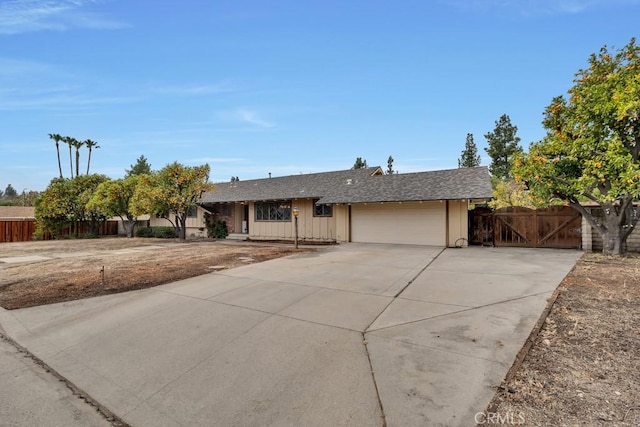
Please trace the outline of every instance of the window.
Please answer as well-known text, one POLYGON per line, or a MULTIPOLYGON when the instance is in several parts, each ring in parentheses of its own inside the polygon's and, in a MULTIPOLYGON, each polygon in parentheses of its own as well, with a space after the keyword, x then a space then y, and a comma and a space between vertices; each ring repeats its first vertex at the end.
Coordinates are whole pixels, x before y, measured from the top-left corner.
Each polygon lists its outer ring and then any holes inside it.
POLYGON ((188 218, 198 217, 197 216, 197 207, 195 206, 193 206, 188 208, 186 213, 188 218))
POLYGON ((316 204, 319 199, 315 199, 313 202, 314 206, 314 217, 331 217, 332 215, 332 205, 330 204, 316 204))
POLYGON ((279 202, 256 202, 255 207, 255 217, 256 221, 291 221, 291 201, 281 201, 279 202))

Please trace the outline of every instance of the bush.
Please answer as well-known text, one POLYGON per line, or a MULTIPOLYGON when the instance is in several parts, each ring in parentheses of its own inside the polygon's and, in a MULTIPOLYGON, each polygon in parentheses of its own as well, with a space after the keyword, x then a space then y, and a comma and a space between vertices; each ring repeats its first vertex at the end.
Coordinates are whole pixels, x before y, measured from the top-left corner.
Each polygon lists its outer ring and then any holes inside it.
POLYGON ((150 227, 138 227, 135 233, 136 237, 153 237, 153 229, 150 227))
POLYGON ((210 237, 220 239, 226 238, 228 235, 228 229, 226 221, 220 220, 212 220, 212 215, 205 215, 205 220, 207 231, 207 236, 210 237))
POLYGON ((153 237, 160 238, 177 238, 177 234, 174 227, 152 227, 153 231, 153 237))
POLYGON ((149 238, 153 237, 158 238, 177 238, 177 233, 173 227, 141 227, 137 228, 136 233, 135 233, 137 237, 142 237, 149 238))

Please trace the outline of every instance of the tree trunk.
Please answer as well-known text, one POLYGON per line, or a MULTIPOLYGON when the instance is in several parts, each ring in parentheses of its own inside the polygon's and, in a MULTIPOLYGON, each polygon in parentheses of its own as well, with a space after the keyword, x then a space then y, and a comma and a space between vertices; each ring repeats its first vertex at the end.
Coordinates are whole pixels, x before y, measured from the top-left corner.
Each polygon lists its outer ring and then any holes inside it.
POLYGON ((126 236, 129 238, 133 238, 134 237, 134 233, 136 222, 135 218, 133 219, 129 218, 125 220, 123 220, 123 225, 126 232, 126 236))
POLYGON ((76 168, 76 176, 79 176, 79 166, 80 154, 78 149, 76 148, 76 168))
POLYGON ((87 170, 86 174, 89 175, 90 164, 92 151, 91 147, 90 145, 89 150, 87 164, 87 170))
POLYGON ((63 176, 61 164, 59 148, 59 144, 56 140, 56 142, 57 158, 59 170, 60 176, 60 178, 63 178, 63 176))
POLYGON ((72 148, 70 143, 69 146, 69 151, 70 167, 71 179, 73 179, 73 169, 72 152, 72 148))
POLYGON ((611 203, 602 203, 601 208, 605 218, 596 217, 591 210, 588 210, 576 203, 571 203, 572 207, 580 212, 590 225, 598 234, 602 239, 603 247, 602 254, 620 256, 625 253, 627 239, 635 227, 638 221, 638 216, 634 214, 630 200, 627 207, 620 205, 625 205, 624 200, 619 206, 611 203))
POLYGON ((186 211, 183 215, 177 216, 176 217, 176 224, 180 224, 179 226, 178 235, 181 240, 185 240, 186 238, 186 222, 187 216, 186 211))

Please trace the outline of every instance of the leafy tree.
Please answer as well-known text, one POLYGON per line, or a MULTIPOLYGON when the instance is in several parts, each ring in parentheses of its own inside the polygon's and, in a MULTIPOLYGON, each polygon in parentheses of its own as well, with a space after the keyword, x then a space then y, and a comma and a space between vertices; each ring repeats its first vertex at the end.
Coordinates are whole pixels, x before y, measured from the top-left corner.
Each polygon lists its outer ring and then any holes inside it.
POLYGON ((49 134, 50 139, 53 139, 55 142, 57 155, 57 159, 59 170, 60 178, 63 178, 60 155, 59 145, 60 141, 63 141, 63 137, 61 135, 57 134, 49 134))
POLYGON ((517 130, 517 126, 512 125, 509 115, 503 114, 495 123, 495 130, 484 135, 488 143, 488 147, 485 150, 492 160, 489 169, 492 176, 503 179, 512 178, 511 169, 511 162, 513 158, 523 151, 519 144, 521 139, 516 136, 517 130))
POLYGON ((62 178, 54 178, 35 204, 35 215, 37 227, 36 231, 36 235, 41 236, 48 232, 55 238, 58 238, 62 229, 71 223, 73 215, 72 210, 73 202, 70 196, 70 179, 62 178))
POLYGON ((7 199, 11 199, 15 198, 18 194, 14 187, 13 188, 12 184, 8 184, 5 189, 3 195, 4 198, 7 199))
POLYGON ((100 148, 100 147, 97 142, 88 139, 83 142, 83 143, 88 149, 89 150, 87 164, 87 169, 86 174, 89 175, 90 165, 92 152, 93 148, 97 149, 100 148))
POLYGON ((142 154, 137 160, 135 164, 130 166, 130 169, 126 169, 126 177, 134 175, 152 174, 151 166, 148 162, 146 157, 142 154))
POLYGON ((99 212, 108 217, 118 216, 123 222, 127 237, 134 237, 134 232, 137 214, 143 213, 139 212, 134 213, 133 200, 139 184, 141 180, 141 175, 132 175, 122 179, 106 181, 98 185, 94 193, 91 197, 86 206, 87 209, 99 212))
POLYGON ((72 179, 60 178, 53 179, 36 203, 35 213, 37 226, 37 233, 41 235, 45 232, 51 232, 54 237, 58 236, 63 227, 74 224, 74 236, 78 235, 78 223, 82 221, 90 221, 91 233, 96 236, 99 222, 106 219, 105 215, 96 209, 86 205, 99 184, 108 180, 107 176, 94 174, 78 176, 72 179))
POLYGON ((473 134, 467 133, 465 145, 465 149, 461 152, 461 157, 458 161, 458 168, 469 167, 475 167, 480 166, 480 156, 478 153, 477 147, 474 141, 473 134))
POLYGON ((575 73, 574 84, 568 91, 568 99, 562 96, 555 97, 545 111, 543 123, 548 133, 542 141, 532 144, 528 154, 520 156, 515 162, 514 172, 518 180, 527 184, 532 194, 544 201, 560 199, 581 213, 587 221, 603 239, 603 253, 618 255, 624 253, 626 240, 637 225, 639 212, 632 204, 640 195, 640 50, 633 38, 629 44, 616 52, 612 52, 604 45, 598 54, 592 54, 588 61, 589 67, 575 73), (604 218, 600 219, 590 210, 583 206, 583 201, 601 206, 604 218))
MULTIPOLYGON (((388 157, 387 164, 387 168, 386 173, 390 175, 395 173, 394 169, 393 168, 393 164, 394 160, 392 156, 391 155, 388 157)), ((366 161, 365 162, 366 164, 366 161)))
POLYGON ((207 164, 190 168, 175 161, 154 174, 140 176, 141 183, 133 201, 133 212, 149 212, 158 217, 166 219, 174 226, 178 235, 182 239, 186 239, 186 222, 188 209, 195 207, 203 192, 213 190, 213 185, 208 181, 210 168, 207 164))
POLYGON ((493 209, 516 206, 531 208, 536 208, 537 206, 526 188, 522 183, 518 183, 513 180, 499 180, 494 184, 493 199, 488 202, 488 206, 493 209))
POLYGON ((367 161, 362 159, 361 157, 357 157, 357 158, 353 166, 353 169, 363 169, 368 167, 367 165, 367 161))

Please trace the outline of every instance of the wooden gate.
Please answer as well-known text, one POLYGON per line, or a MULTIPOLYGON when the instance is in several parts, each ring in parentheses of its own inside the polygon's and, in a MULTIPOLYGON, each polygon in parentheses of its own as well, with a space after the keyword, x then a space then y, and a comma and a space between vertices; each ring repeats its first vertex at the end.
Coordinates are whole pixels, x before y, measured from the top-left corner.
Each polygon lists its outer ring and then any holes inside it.
POLYGON ((522 207, 510 207, 497 210, 491 214, 485 211, 474 213, 470 231, 470 240, 472 244, 487 244, 490 235, 494 246, 507 246, 553 248, 580 248, 582 243, 581 228, 581 215, 572 208, 565 206, 554 206, 544 209, 530 209, 522 207))

